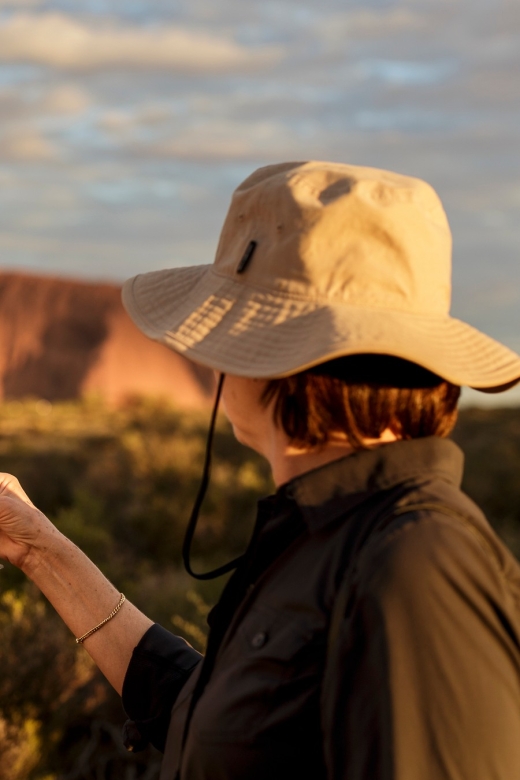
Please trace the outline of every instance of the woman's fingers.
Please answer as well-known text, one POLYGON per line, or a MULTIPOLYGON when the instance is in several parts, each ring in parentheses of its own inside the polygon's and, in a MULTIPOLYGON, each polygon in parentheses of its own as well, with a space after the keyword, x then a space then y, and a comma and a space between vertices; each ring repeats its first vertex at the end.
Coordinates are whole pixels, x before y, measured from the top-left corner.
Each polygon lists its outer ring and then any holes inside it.
POLYGON ((17 478, 10 474, 0 472, 0 496, 5 495, 10 495, 14 496, 30 506, 34 508, 34 505, 26 494, 17 478))
POLYGON ((24 501, 15 495, 4 494, 0 494, 0 532, 16 541, 31 542, 37 537, 41 513, 29 503, 24 501))
POLYGON ((32 548, 37 547, 42 538, 42 531, 50 524, 48 520, 32 503, 21 486, 17 478, 10 474, 0 473, 0 557, 8 560, 18 567, 22 566, 32 548))

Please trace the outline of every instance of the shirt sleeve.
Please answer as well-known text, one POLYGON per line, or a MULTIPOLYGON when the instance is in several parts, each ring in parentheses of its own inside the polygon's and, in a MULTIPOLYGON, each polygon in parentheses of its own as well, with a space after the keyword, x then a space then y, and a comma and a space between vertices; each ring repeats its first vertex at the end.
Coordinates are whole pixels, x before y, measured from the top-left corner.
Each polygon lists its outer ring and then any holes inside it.
POLYGON ((322 698, 328 780, 483 780, 517 777, 520 765, 520 657, 517 607, 507 582, 489 552, 468 527, 444 517, 432 514, 408 523, 362 554, 342 621, 328 652, 322 698))
POLYGON ((172 708, 179 693, 190 675, 203 657, 183 639, 171 633, 155 623, 144 635, 134 650, 127 671, 123 685, 122 698, 125 711, 129 718, 124 728, 123 737, 126 748, 133 751, 144 749, 149 741, 163 753, 164 749, 172 708))

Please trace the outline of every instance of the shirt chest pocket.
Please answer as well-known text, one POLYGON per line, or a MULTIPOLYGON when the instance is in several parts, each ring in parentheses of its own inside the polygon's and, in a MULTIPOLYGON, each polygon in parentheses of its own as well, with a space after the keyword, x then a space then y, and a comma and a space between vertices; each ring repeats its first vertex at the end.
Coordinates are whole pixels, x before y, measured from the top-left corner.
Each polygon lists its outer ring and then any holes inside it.
POLYGON ((241 653, 245 668, 263 677, 266 684, 271 680, 275 683, 280 680, 312 672, 320 662, 323 646, 323 634, 313 620, 307 615, 293 615, 266 608, 257 608, 248 615, 239 628, 233 642, 236 646, 235 651, 241 653))
POLYGON ((294 615, 265 608, 255 608, 248 612, 219 659, 194 715, 195 727, 201 737, 243 741, 269 734, 273 738, 284 739, 289 724, 312 710, 317 712, 324 658, 324 635, 314 621, 305 615, 294 615))

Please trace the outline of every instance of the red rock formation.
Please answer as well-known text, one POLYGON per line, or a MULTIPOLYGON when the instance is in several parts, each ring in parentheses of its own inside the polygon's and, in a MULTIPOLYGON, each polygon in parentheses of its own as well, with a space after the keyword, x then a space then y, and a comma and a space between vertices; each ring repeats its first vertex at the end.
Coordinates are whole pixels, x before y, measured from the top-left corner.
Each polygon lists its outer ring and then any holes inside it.
POLYGON ((213 383, 212 374, 163 346, 148 339, 134 326, 121 304, 119 287, 113 285, 88 283, 14 273, 0 273, 0 397, 15 398, 34 396, 50 400, 60 400, 78 398, 86 394, 96 394, 104 397, 111 404, 120 402, 129 395, 140 394, 164 396, 185 407, 201 407, 209 404, 213 383))

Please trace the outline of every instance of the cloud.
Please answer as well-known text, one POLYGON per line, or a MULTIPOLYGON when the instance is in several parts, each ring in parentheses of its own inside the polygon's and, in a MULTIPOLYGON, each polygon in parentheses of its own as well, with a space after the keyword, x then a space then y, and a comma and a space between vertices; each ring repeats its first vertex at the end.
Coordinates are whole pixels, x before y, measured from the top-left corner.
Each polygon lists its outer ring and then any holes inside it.
POLYGON ((406 31, 422 28, 426 23, 423 15, 420 16, 416 13, 404 8, 395 8, 391 10, 380 12, 368 10, 362 10, 344 15, 344 22, 346 30, 352 34, 361 34, 369 36, 375 36, 393 34, 397 32, 406 31))
POLYGON ((90 104, 90 98, 84 90, 73 84, 61 84, 50 90, 43 100, 40 108, 45 113, 74 116, 83 113, 90 104))
POLYGON ((213 117, 210 122, 202 122, 196 125, 187 126, 170 137, 159 140, 156 143, 128 146, 134 153, 152 156, 183 159, 193 161, 253 161, 292 158, 295 154, 300 157, 321 156, 325 153, 322 139, 302 138, 282 122, 272 119, 246 122, 239 120, 213 117))
POLYGON ((394 36, 402 32, 409 33, 425 27, 426 21, 424 17, 405 8, 396 8, 388 11, 360 10, 328 14, 323 16, 314 26, 314 30, 322 40, 333 46, 339 44, 343 49, 345 41, 362 39, 394 36))
POLYGON ((0 0, 0 9, 9 9, 18 10, 21 8, 34 8, 42 5, 43 0, 0 0))
POLYGON ((222 70, 260 66, 280 59, 280 51, 275 46, 252 50, 238 44, 230 38, 168 25, 155 28, 113 24, 91 25, 59 13, 16 13, 0 24, 0 62, 28 62, 68 69, 87 69, 113 67, 148 68, 160 68, 199 71, 214 69, 222 70))
POLYGON ((175 115, 175 110, 166 104, 156 103, 145 103, 126 111, 111 109, 105 112, 98 122, 100 128, 117 136, 123 136, 135 130, 144 127, 161 129, 162 126, 173 119, 175 115))
POLYGON ((54 160, 57 156, 57 150, 47 139, 36 131, 37 130, 26 130, 12 131, 0 138, 0 159, 12 161, 49 161, 54 160))
POLYGON ((20 98, 19 94, 12 88, 8 88, 0 90, 0 127, 10 121, 19 119, 28 113, 25 104, 20 98))

